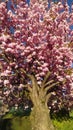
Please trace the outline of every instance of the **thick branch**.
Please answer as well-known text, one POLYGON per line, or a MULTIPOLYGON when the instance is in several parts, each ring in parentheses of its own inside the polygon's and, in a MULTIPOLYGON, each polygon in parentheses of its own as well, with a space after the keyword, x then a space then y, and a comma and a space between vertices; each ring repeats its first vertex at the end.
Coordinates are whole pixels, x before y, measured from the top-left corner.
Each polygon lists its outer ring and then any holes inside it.
POLYGON ((41 85, 42 88, 46 87, 45 86, 45 84, 47 80, 51 73, 50 70, 46 75, 41 85))
POLYGON ((47 108, 48 99, 49 100, 50 99, 52 92, 50 92, 50 93, 46 95, 45 100, 45 104, 47 108))
POLYGON ((52 80, 50 81, 46 83, 45 82, 44 88, 50 84, 54 82, 54 80, 52 80))
POLYGON ((55 86, 59 84, 59 82, 55 82, 57 83, 54 83, 50 85, 45 88, 44 87, 45 92, 46 92, 55 86))

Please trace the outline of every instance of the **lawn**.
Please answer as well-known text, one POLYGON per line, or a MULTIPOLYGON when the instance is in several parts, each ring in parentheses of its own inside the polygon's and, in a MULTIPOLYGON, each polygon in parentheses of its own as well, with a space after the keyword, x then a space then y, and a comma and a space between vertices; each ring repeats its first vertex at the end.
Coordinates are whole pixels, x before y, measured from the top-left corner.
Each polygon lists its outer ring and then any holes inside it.
POLYGON ((54 126, 55 124, 56 130, 73 130, 73 110, 70 114, 70 118, 68 119, 59 120, 55 119, 53 121, 54 126))
MULTIPOLYGON (((0 129, 1 130, 31 130, 30 119, 29 121, 29 116, 17 117, 18 116, 13 117, 13 116, 9 114, 10 115, 8 115, 4 117, 5 119, 5 123, 7 122, 6 126, 5 124, 4 124, 2 128, 3 129, 0 129)), ((60 119, 62 120, 54 119, 53 121, 54 127, 55 125, 56 130, 73 130, 73 110, 70 114, 70 118, 68 119, 62 119, 64 120, 60 119)))
POLYGON ((73 130, 73 120, 68 120, 66 121, 64 120, 60 122, 61 121, 54 120, 54 124, 56 128, 56 130, 73 130))

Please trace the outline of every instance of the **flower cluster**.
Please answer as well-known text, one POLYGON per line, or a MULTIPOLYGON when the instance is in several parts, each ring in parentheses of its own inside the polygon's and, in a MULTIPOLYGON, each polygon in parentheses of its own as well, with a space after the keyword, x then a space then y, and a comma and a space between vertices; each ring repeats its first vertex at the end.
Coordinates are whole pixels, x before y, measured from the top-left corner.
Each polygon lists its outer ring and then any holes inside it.
MULTIPOLYGON (((17 101, 18 98, 18 104, 21 100, 22 94, 19 94, 24 90, 24 86, 29 80, 25 74, 24 71, 28 74, 34 74, 36 78, 39 85, 41 84, 41 83, 48 71, 49 71, 53 74, 50 76, 50 80, 51 79, 56 76, 56 79, 54 78, 54 80, 60 80, 58 81, 62 82, 66 82, 65 83, 63 87, 63 83, 60 87, 60 89, 64 87, 66 90, 67 90, 67 94, 70 94, 70 92, 73 80, 73 75, 72 75, 66 72, 71 68, 72 60, 73 62, 73 57, 72 48, 70 48, 69 44, 73 42, 73 36, 72 34, 73 32, 70 27, 71 26, 73 25, 73 11, 69 12, 69 7, 67 3, 64 4, 64 5, 60 2, 59 1, 56 5, 53 1, 52 3, 51 1, 50 8, 42 2, 37 2, 31 1, 29 6, 26 2, 21 1, 14 10, 14 12, 10 11, 12 10, 7 11, 6 4, 5 2, 0 3, 0 86, 2 89, 2 93, 0 93, 1 96, 4 97, 4 101, 7 102, 11 103, 12 106, 14 100, 14 105, 17 101), (6 97, 11 97, 9 98, 8 98, 8 102, 6 97), (11 26, 12 28, 13 31, 11 31, 11 26)), ((72 7, 73 9, 73 4, 72 7)))

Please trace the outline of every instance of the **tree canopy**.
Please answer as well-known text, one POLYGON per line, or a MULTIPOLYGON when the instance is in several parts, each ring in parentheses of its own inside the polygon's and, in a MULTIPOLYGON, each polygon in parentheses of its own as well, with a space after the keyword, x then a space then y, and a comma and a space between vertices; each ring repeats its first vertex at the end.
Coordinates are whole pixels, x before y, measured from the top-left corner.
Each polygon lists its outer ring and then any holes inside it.
POLYGON ((48 8, 47 2, 42 1, 38 2, 33 0, 34 1, 31 1, 29 6, 26 2, 21 1, 17 4, 17 8, 11 7, 15 11, 14 12, 11 10, 7 10, 6 3, 4 2, 0 3, 0 89, 1 89, 0 93, 0 97, 3 101, 5 103, 9 105, 10 106, 12 106, 16 104, 20 105, 22 101, 24 104, 24 96, 25 90, 31 92, 33 87, 32 76, 34 76, 37 82, 38 88, 38 89, 42 88, 43 84, 42 83, 49 71, 50 74, 48 76, 46 82, 45 80, 46 86, 44 86, 44 87, 48 93, 52 93, 54 101, 50 103, 54 107, 56 103, 59 109, 60 106, 62 101, 62 100, 66 94, 66 100, 71 100, 73 97, 73 76, 71 66, 73 59, 73 51, 72 53, 73 47, 73 30, 69 27, 73 25, 73 5, 70 13, 69 11, 69 7, 66 1, 63 5, 61 2, 56 3, 52 2, 50 4, 50 8, 48 8), (49 84, 53 83, 54 84, 48 91, 48 82, 49 82, 49 84), (56 82, 58 83, 60 84, 56 84, 56 82), (55 99, 54 97, 56 97, 56 101, 55 99))

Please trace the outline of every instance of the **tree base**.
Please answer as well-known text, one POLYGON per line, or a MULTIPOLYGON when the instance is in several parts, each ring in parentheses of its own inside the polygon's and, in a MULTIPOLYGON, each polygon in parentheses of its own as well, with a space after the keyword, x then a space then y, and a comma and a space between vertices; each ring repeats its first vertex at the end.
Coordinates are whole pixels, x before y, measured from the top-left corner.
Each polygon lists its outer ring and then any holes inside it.
POLYGON ((55 129, 50 118, 50 116, 48 111, 49 110, 44 107, 37 107, 39 108, 34 108, 31 113, 30 119, 32 128, 32 130, 55 130, 55 129))

